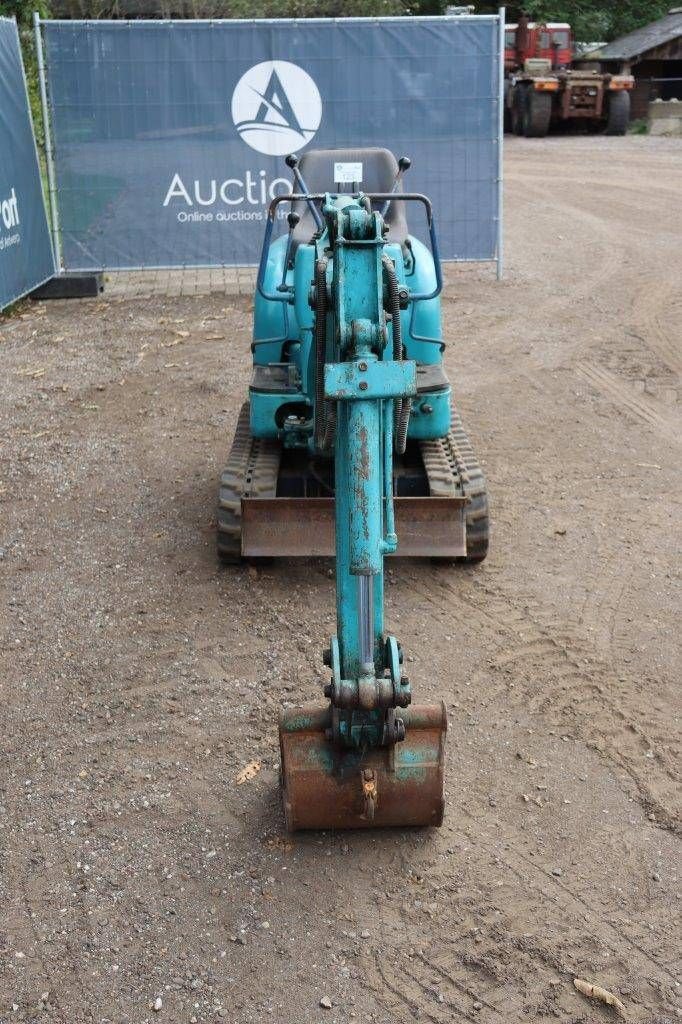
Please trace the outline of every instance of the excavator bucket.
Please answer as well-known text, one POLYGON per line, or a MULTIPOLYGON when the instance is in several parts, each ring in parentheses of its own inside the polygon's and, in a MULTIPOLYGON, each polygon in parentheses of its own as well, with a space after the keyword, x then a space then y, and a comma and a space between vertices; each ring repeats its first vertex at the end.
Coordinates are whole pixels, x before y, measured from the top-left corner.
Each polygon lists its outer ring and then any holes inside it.
POLYGON ((328 735, 331 723, 331 708, 312 705, 284 710, 280 717, 280 736, 283 802, 288 830, 416 826, 440 826, 444 811, 444 762, 447 721, 445 704, 415 705, 399 712, 405 726, 405 740, 389 747, 378 747, 366 750, 344 749, 334 745, 328 735))

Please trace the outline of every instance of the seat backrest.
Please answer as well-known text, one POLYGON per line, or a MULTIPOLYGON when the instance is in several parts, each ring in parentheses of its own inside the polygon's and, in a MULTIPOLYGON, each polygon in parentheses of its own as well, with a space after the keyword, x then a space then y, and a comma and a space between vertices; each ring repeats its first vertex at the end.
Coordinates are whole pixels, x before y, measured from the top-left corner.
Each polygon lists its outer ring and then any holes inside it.
MULTIPOLYGON (((387 148, 349 148, 345 149, 309 150, 301 155, 299 165, 300 172, 310 193, 334 192, 336 185, 334 178, 334 164, 338 162, 361 163, 363 167, 362 181, 358 187, 364 192, 391 192, 398 170, 398 164, 395 157, 387 148)), ((404 203, 397 200, 392 200, 384 219, 389 228, 387 240, 403 245, 408 236, 408 230, 404 203)), ((308 243, 316 230, 316 225, 307 203, 298 201, 291 205, 293 210, 301 217, 293 232, 292 247, 308 243)), ((402 191, 402 181, 397 191, 402 191)))

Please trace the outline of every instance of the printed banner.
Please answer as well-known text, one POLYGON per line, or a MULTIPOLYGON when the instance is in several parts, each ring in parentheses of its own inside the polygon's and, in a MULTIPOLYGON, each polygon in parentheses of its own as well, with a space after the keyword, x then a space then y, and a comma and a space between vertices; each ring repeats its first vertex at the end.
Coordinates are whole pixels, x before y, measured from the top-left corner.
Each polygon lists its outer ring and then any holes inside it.
POLYGON ((54 276, 55 269, 41 183, 16 24, 14 20, 0 18, 0 310, 54 276))
MULTIPOLYGON (((290 190, 291 174, 284 162, 285 154, 316 148, 384 146, 413 160, 404 184, 408 190, 425 192, 433 200, 443 259, 495 259, 498 209, 498 19, 493 17, 187 22, 44 22, 64 262, 71 269, 254 264, 258 260, 268 204, 275 195, 290 190)), ((409 227, 424 238, 422 215, 416 206, 409 227)))

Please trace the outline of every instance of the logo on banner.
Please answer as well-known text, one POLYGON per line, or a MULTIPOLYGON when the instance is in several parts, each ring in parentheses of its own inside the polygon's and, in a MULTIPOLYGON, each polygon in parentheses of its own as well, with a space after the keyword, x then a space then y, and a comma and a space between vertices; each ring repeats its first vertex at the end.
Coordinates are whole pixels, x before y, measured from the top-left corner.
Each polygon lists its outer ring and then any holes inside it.
POLYGON ((231 111, 235 126, 244 142, 258 152, 272 156, 281 156, 301 148, 311 141, 319 127, 322 115, 322 100, 316 84, 307 72, 293 63, 278 60, 262 62, 250 68, 239 80, 232 96, 231 111))
POLYGON ((19 218, 18 203, 15 189, 13 187, 10 194, 5 200, 0 203, 0 215, 5 228, 8 229, 18 226, 20 221, 19 218))
POLYGON ((0 200, 0 252, 10 248, 18 244, 21 240, 21 234, 16 230, 20 225, 20 217, 17 196, 14 186, 7 198, 0 200), (4 234, 3 231, 13 231, 13 234, 4 234))

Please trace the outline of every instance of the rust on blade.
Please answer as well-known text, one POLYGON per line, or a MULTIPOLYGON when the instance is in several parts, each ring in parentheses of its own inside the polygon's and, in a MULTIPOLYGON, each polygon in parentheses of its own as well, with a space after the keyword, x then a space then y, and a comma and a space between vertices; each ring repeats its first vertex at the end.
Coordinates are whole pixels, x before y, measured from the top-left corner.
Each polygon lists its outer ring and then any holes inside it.
POLYGON ((282 765, 282 790, 288 830, 384 827, 440 826, 444 811, 443 787, 447 718, 443 702, 435 705, 416 705, 399 712, 406 725, 406 739, 395 746, 364 751, 341 749, 327 739, 326 732, 331 720, 329 707, 310 706, 285 710, 280 717, 280 741, 282 765))
MULTIPOLYGON (((332 557, 334 553, 334 498, 288 498, 243 498, 241 505, 242 532, 241 536, 243 557, 332 557)), ((399 540, 397 557, 422 557, 455 558, 466 556, 465 497, 398 497, 394 498, 396 529, 399 540)))

